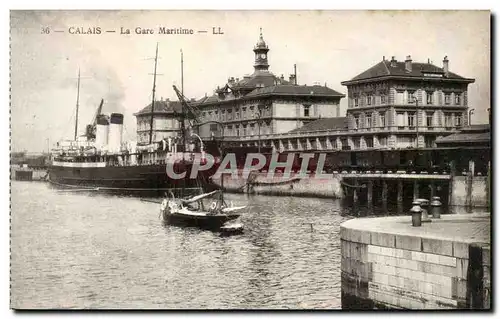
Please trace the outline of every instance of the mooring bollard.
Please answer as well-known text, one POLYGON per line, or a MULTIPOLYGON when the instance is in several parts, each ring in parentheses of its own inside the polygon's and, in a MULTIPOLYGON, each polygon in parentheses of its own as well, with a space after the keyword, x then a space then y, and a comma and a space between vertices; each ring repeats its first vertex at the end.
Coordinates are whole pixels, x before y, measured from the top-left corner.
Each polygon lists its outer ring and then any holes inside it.
POLYGON ((420 202, 420 204, 422 211, 422 222, 430 222, 432 221, 429 217, 428 209, 429 203, 430 202, 426 199, 417 199, 416 201, 420 202))
POLYGON ((440 218, 441 213, 442 209, 442 204, 440 200, 440 197, 436 196, 434 196, 430 204, 431 207, 432 217, 437 219, 440 218))
POLYGON ((413 204, 413 206, 410 211, 410 212, 412 216, 412 226, 415 227, 420 227, 422 222, 422 208, 420 207, 420 203, 419 201, 415 201, 411 204, 413 204))

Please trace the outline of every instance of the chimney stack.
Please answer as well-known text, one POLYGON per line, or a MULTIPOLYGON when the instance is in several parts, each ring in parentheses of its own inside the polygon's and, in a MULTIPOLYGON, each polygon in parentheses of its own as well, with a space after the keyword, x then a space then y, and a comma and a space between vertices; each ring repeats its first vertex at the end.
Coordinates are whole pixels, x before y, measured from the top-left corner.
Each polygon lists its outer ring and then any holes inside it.
POLYGON ((390 62, 391 62, 390 66, 392 67, 396 67, 397 66, 396 62, 397 64, 397 59, 396 61, 395 56, 392 56, 392 58, 390 62))
POLYGON ((412 62, 411 57, 409 54, 406 58, 405 63, 405 68, 406 72, 407 72, 411 73, 412 69, 412 62))
POLYGON ((290 74, 289 78, 289 82, 293 85, 296 85, 295 76, 295 74, 290 74))
POLYGON ((449 71, 449 61, 446 55, 443 60, 443 70, 446 76, 448 75, 449 71))

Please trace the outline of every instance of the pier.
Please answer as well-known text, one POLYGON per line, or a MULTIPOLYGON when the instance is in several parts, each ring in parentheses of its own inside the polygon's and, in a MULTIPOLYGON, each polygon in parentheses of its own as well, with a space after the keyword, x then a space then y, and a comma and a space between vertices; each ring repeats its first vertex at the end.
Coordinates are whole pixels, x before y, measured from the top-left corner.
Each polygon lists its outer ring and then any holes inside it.
POLYGON ((342 309, 490 309, 491 299, 491 225, 490 214, 477 213, 462 215, 444 215, 427 223, 423 223, 421 227, 413 227, 411 217, 407 216, 353 219, 343 223, 340 229, 342 262, 341 263, 342 309))

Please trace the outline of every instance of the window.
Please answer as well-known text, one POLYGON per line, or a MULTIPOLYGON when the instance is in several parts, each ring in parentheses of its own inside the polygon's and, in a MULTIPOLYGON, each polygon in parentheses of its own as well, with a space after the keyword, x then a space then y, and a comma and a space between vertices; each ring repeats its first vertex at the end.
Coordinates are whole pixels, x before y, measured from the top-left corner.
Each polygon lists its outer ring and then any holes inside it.
POLYGON ((460 105, 461 103, 461 97, 460 93, 455 93, 455 105, 460 105))
POLYGON ((250 135, 256 134, 255 133, 255 124, 250 124, 250 133, 249 131, 250 135))
POLYGON ((403 104, 404 98, 404 92, 402 91, 398 91, 396 94, 396 99, 395 104, 399 105, 403 104))
POLYGON ((444 94, 445 100, 445 104, 448 105, 451 103, 451 95, 450 93, 446 93, 444 94))
POLYGON ((210 132, 217 132, 218 130, 218 124, 210 124, 210 132))
POLYGON ((455 126, 462 126, 462 114, 460 113, 456 113, 455 116, 455 126))
POLYGON ((366 117, 366 127, 371 128, 372 126, 372 116, 369 114, 367 114, 366 117))
POLYGON ((242 110, 242 118, 246 118, 246 107, 243 107, 242 110))
POLYGON ((243 126, 243 135, 246 136, 247 134, 247 126, 245 123, 243 126))
POLYGON ((378 139, 380 147, 381 146, 387 146, 387 137, 383 136, 385 137, 379 137, 378 139))
POLYGON ((358 97, 354 97, 354 107, 358 107, 359 105, 359 101, 358 97))
POLYGON ((408 103, 415 103, 416 98, 415 95, 415 91, 408 91, 408 103))
POLYGON ((309 117, 310 115, 309 116, 310 112, 310 106, 308 105, 304 105, 304 117, 309 117))
POLYGON ((360 138, 353 138, 353 142, 354 146, 355 149, 359 149, 360 147, 360 138))
POLYGON ((408 126, 410 127, 414 127, 415 125, 415 113, 413 112, 409 112, 408 115, 408 126))
POLYGON ((373 96, 369 95, 367 97, 367 105, 372 105, 372 97, 373 96))
POLYGON ((228 120, 232 120, 233 119, 232 116, 232 109, 228 109, 227 111, 228 115, 227 113, 227 118, 228 120))
POLYGON ((373 148, 373 137, 366 137, 365 139, 366 147, 369 148, 373 148))
POLYGON ((402 112, 398 112, 397 115, 396 119, 397 121, 397 126, 399 127, 403 127, 405 126, 404 121, 404 113, 402 112))
POLYGON ((235 127, 236 131, 236 135, 239 136, 240 136, 240 129, 239 125, 236 125, 235 127))
POLYGON ((228 135, 230 136, 234 135, 232 133, 232 125, 228 125, 227 127, 228 135))
POLYGON ((359 127, 359 116, 357 115, 355 116, 354 117, 354 129, 358 129, 359 127))
POLYGON ((386 126, 385 121, 385 113, 381 112, 379 114, 379 123, 380 127, 384 127, 386 126))
POLYGON ((380 99, 381 97, 381 104, 386 104, 386 95, 381 95, 380 99))
POLYGON ((426 113, 426 126, 428 127, 432 127, 433 125, 433 118, 434 114, 432 113, 426 113))
POLYGON ((212 112, 210 112, 212 111, 208 112, 208 115, 209 119, 212 119, 212 112))
POLYGON ((451 114, 445 114, 445 127, 451 127, 452 125, 452 119, 451 114))
POLYGON ((427 93, 426 91, 426 104, 428 105, 432 105, 433 103, 433 92, 428 91, 427 93))

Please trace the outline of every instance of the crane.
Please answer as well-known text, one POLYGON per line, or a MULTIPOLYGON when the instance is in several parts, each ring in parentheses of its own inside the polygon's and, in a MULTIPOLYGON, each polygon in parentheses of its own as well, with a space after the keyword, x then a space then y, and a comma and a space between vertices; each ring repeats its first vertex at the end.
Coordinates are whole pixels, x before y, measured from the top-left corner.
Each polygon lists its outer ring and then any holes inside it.
POLYGON ((104 101, 102 98, 98 108, 97 109, 92 121, 92 124, 88 124, 86 128, 86 132, 84 136, 86 136, 88 141, 93 140, 95 140, 96 134, 96 128, 97 118, 101 113, 104 101))
MULTIPOLYGON (((175 85, 173 85, 173 88, 182 106, 182 118, 186 117, 191 125, 192 126, 196 126, 196 124, 200 124, 201 123, 200 119, 201 113, 198 108, 194 105, 188 103, 186 97, 179 91, 175 85)), ((181 125, 183 125, 182 122, 181 125)))

